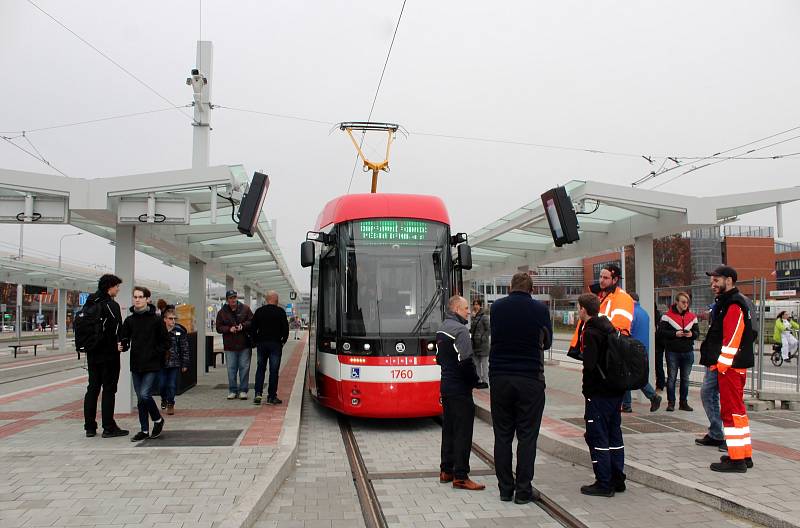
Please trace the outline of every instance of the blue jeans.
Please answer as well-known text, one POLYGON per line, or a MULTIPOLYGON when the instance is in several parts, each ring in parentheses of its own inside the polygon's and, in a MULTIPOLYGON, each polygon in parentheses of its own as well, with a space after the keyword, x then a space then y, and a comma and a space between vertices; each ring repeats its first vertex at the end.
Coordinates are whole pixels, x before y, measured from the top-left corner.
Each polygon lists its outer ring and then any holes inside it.
POLYGON ((264 342, 257 345, 257 366, 255 378, 255 395, 262 395, 267 364, 269 362, 269 377, 267 394, 268 398, 276 398, 279 374, 279 370, 282 356, 282 344, 278 342, 264 342))
POLYGON ((724 440, 724 435, 720 410, 720 397, 717 371, 707 367, 701 388, 701 398, 702 404, 710 424, 708 430, 708 435, 712 438, 718 440, 724 440))
POLYGON ((152 396, 153 389, 157 381, 159 373, 158 371, 151 372, 132 372, 132 379, 135 392, 137 396, 137 405, 139 418, 142 432, 149 432, 149 428, 148 415, 155 422, 162 418, 160 412, 156 403, 152 396))
POLYGON ((180 369, 180 367, 164 367, 160 372, 160 388, 159 392, 163 402, 174 405, 177 386, 177 380, 180 369))
POLYGON ((585 399, 585 417, 586 427, 585 440, 590 449, 592 465, 597 482, 604 487, 609 488, 616 482, 625 480, 624 467, 624 446, 621 428, 620 398, 593 397, 585 399))
POLYGON ((227 365, 229 393, 248 392, 249 386, 249 375, 251 360, 251 349, 247 348, 240 351, 225 351, 225 358, 227 365), (238 375, 238 383, 237 380, 237 373, 238 375))
POLYGON ((680 372, 680 402, 686 402, 688 398, 690 376, 694 359, 694 355, 693 351, 687 352, 676 352, 666 351, 667 361, 667 396, 668 402, 675 402, 675 388, 678 375, 680 372))

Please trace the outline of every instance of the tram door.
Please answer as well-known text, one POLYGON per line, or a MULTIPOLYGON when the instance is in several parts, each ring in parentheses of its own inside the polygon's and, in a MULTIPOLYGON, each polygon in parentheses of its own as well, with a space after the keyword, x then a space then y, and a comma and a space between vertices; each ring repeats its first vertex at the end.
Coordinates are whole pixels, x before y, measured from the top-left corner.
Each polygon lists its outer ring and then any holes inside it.
MULTIPOLYGON (((318 303, 318 322, 317 327, 318 331, 316 340, 317 348, 316 364, 318 373, 324 368, 323 364, 336 365, 336 361, 326 361, 330 354, 336 355, 336 349, 335 344, 337 340, 338 320, 337 300, 339 265, 336 247, 332 247, 320 257, 319 274, 318 303)), ((317 383, 317 395, 319 399, 339 398, 339 394, 326 394, 320 383, 319 374, 318 374, 317 383)), ((325 374, 332 375, 331 371, 325 374)))

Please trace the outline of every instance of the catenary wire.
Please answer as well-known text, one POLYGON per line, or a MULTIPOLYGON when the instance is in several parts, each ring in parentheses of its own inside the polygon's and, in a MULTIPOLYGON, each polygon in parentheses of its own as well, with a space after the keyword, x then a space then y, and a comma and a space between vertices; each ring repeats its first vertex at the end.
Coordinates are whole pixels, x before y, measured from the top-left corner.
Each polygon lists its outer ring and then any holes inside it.
POLYGON ((4 133, 15 133, 20 132, 18 137, 22 137, 23 133, 27 134, 44 131, 83 125, 138 116, 164 112, 172 110, 176 108, 187 108, 193 106, 190 104, 177 107, 172 106, 165 108, 153 110, 131 113, 117 115, 94 119, 42 127, 38 128, 26 129, 24 131, 4 132, 4 133))
POLYGON ((68 175, 56 167, 44 158, 38 156, 32 152, 17 144, 9 138, 5 136, 0 136, 0 138, 18 149, 51 168, 62 175, 68 178, 68 175))
POLYGON ((181 107, 175 104, 137 76, 123 66, 108 55, 89 42, 52 15, 43 9, 32 0, 25 0, 38 10, 56 23, 92 49, 124 72, 154 94, 168 103, 186 117, 194 123, 194 118, 181 109, 181 107))
MULTIPOLYGON (((403 2, 394 31, 383 67, 380 76, 379 80, 371 106, 367 120, 368 123, 371 119, 374 109, 382 84, 383 79, 385 74, 399 27, 403 14, 406 3, 406 0, 403 0, 403 2)), ((354 163, 347 189, 347 194, 349 194, 357 165, 359 157, 357 153, 354 163)), ((366 132, 362 131, 359 148, 363 147, 366 132)))
MULTIPOLYGON (((683 172, 650 188, 652 190, 656 189, 673 181, 689 173, 720 163, 737 158, 735 157, 718 159, 700 166, 694 166, 683 172)), ((786 139, 763 146, 748 150, 748 151, 742 154, 743 155, 749 154, 784 143, 798 139, 800 139, 800 135, 797 135, 786 139)))

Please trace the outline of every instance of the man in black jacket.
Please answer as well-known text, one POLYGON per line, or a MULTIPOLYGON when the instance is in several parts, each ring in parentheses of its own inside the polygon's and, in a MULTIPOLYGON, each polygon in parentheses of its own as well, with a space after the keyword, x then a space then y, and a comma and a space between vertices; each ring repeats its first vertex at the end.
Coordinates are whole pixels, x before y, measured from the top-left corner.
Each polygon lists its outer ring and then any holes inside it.
POLYGON ((131 314, 124 321, 120 334, 124 348, 130 348, 130 367, 134 389, 137 396, 137 405, 141 430, 130 439, 133 443, 149 438, 156 438, 160 435, 164 425, 164 420, 152 395, 158 381, 159 372, 164 365, 171 346, 171 338, 162 319, 156 313, 156 309, 150 302, 151 293, 146 287, 136 286, 133 290, 133 305, 130 309, 131 314), (153 420, 153 429, 151 434, 149 427, 148 416, 153 420))
POLYGON ((547 306, 531 297, 532 281, 528 273, 520 272, 512 277, 509 295, 492 303, 490 320, 491 342, 489 361, 490 394, 493 426, 495 439, 494 452, 499 491, 501 500, 524 504, 535 499, 532 486, 537 442, 545 400, 544 350, 550 348, 552 339, 552 327, 547 306), (515 432, 518 440, 517 453, 516 482, 512 473, 512 444, 515 432))
POLYGON ((584 294, 579 297, 579 317, 584 324, 579 340, 579 345, 583 362, 582 391, 585 398, 585 414, 586 428, 585 439, 589 448, 596 481, 592 485, 581 486, 581 493, 587 495, 613 497, 615 493, 625 491, 624 456, 624 447, 621 428, 621 404, 625 391, 609 387, 603 372, 608 346, 608 336, 616 331, 607 317, 598 317, 600 301, 594 294, 584 294))
POLYGON ((479 381, 472 356, 473 352, 469 333, 466 327, 469 305, 465 298, 456 295, 449 299, 447 312, 444 320, 436 335, 437 353, 436 359, 441 368, 440 391, 443 409, 440 483, 452 482, 454 488, 478 491, 485 489, 485 485, 474 482, 468 476, 474 420, 474 402, 472 398, 472 389, 476 387, 479 381))
POLYGON ((119 428, 114 419, 115 396, 120 372, 120 349, 118 335, 122 320, 120 306, 114 299, 119 291, 122 280, 115 275, 105 274, 99 278, 97 292, 88 297, 86 304, 95 304, 102 331, 102 338, 96 347, 86 352, 88 371, 88 384, 84 402, 85 433, 87 437, 95 437, 97 428, 96 415, 98 397, 102 389, 101 411, 103 432, 101 437, 105 438, 129 435, 129 431, 119 428))
POLYGON ((277 397, 277 390, 282 352, 282 348, 288 338, 289 330, 286 312, 278 306, 279 297, 276 291, 268 291, 266 295, 266 304, 256 310, 251 323, 250 329, 253 340, 257 347, 257 361, 254 404, 261 405, 266 367, 269 362, 269 379, 267 393, 267 404, 274 405, 281 404, 282 400, 277 397))

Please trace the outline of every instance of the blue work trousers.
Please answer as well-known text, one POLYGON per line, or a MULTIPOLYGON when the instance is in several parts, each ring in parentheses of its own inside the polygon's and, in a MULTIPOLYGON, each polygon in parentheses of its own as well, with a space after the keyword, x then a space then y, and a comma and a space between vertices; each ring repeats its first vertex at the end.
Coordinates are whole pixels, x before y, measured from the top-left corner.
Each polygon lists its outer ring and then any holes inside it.
POLYGON ((592 464, 596 480, 602 487, 611 488, 614 482, 625 479, 624 470, 624 446, 621 427, 621 397, 596 397, 586 398, 585 407, 585 417, 586 427, 585 440, 589 447, 592 464))

